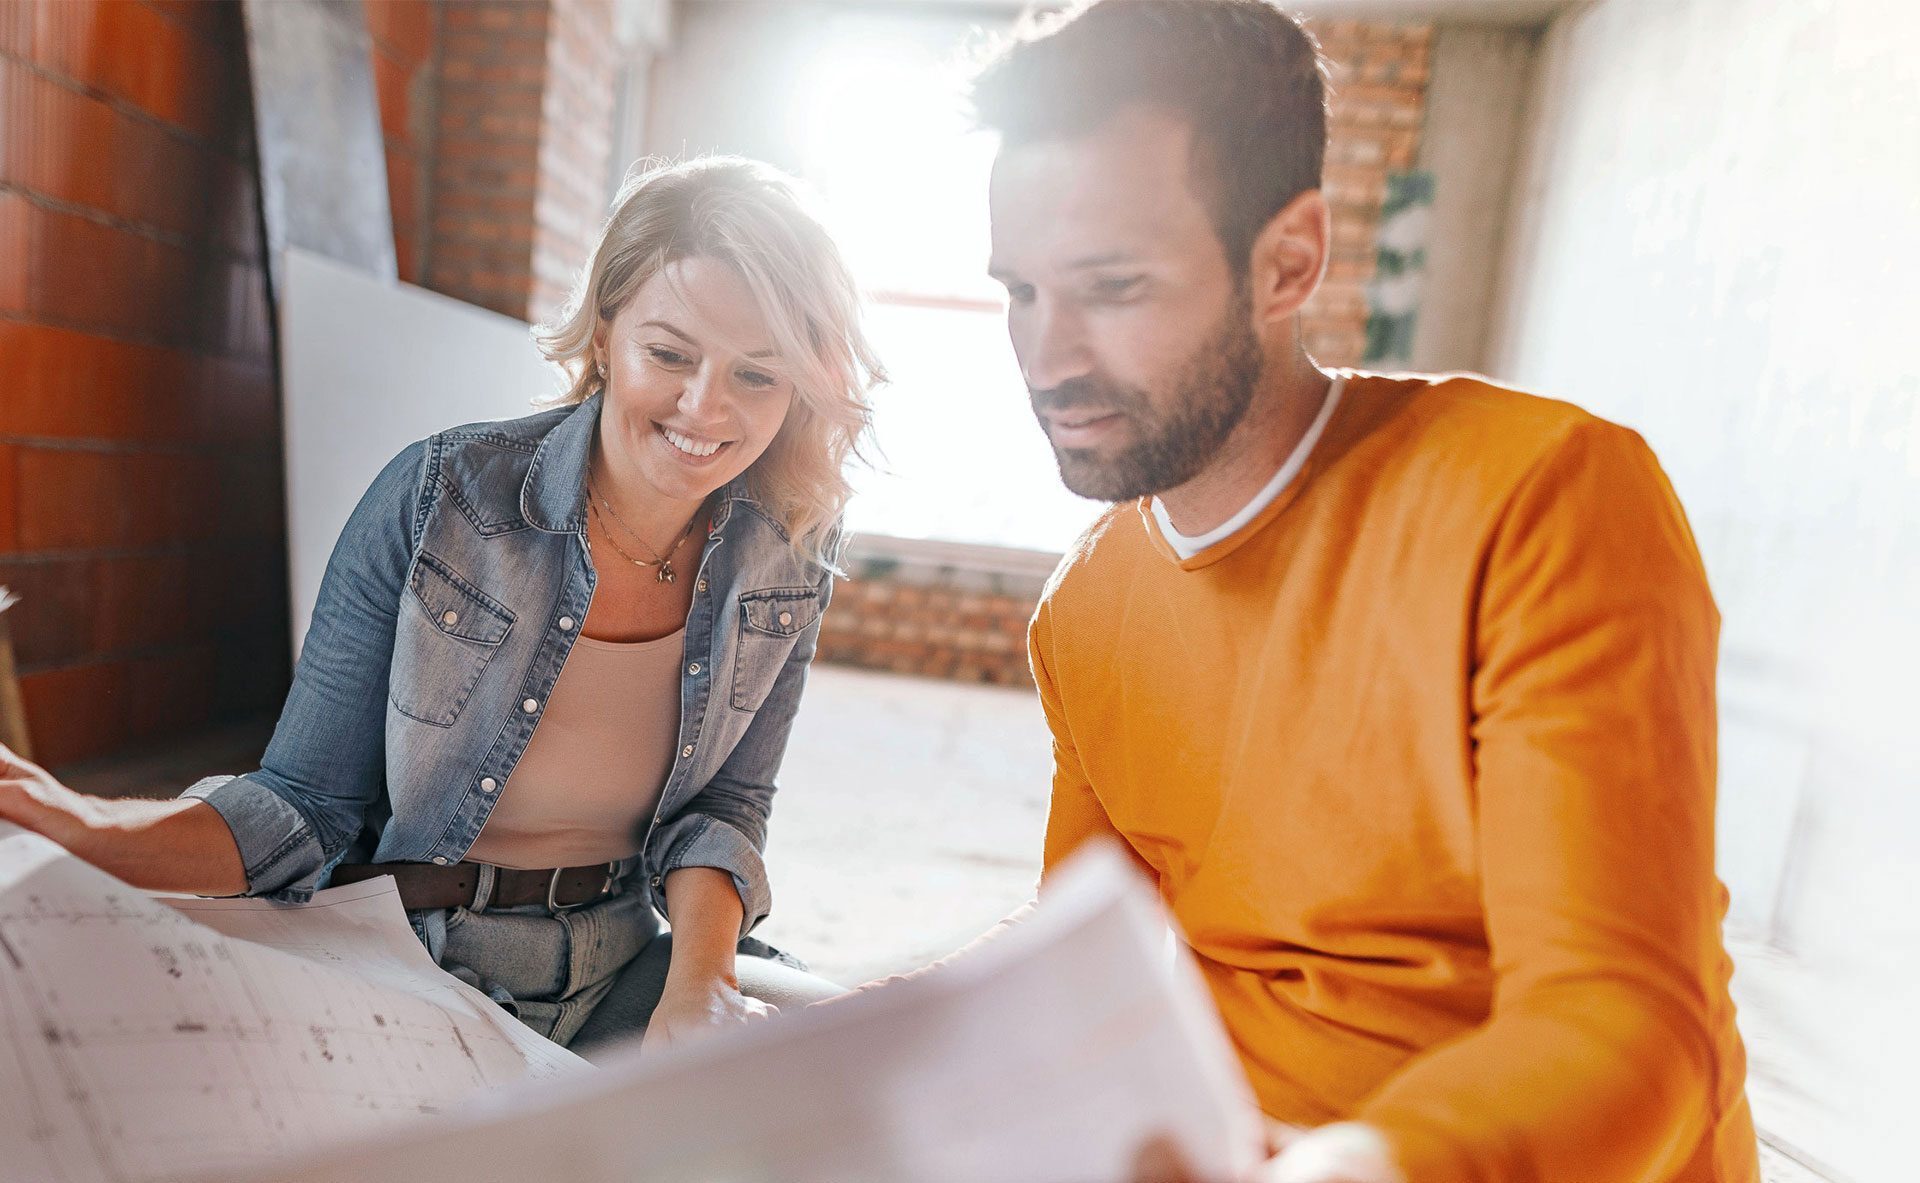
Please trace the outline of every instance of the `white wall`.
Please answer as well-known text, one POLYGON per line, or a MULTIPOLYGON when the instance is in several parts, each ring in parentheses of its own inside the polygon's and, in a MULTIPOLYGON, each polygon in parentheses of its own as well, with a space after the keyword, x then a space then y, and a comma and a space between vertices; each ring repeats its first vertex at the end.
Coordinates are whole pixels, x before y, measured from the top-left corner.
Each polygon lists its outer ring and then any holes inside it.
POLYGON ((1538 28, 1447 24, 1435 29, 1419 167, 1433 173, 1435 186, 1427 236, 1427 260, 1421 305, 1416 317, 1411 368, 1425 372, 1484 371, 1496 279, 1519 151, 1523 106, 1540 36, 1538 28))
POLYGON ((1911 52, 1920 39, 1920 7, 1898 0, 1610 0, 1556 20, 1540 49, 1488 368, 1513 383, 1572 400, 1642 430, 1660 453, 1690 511, 1725 618, 1722 678, 1722 873, 1734 893, 1733 930, 1745 943, 1735 987, 1755 1063, 1752 1081, 1761 1120, 1785 1142, 1852 1180, 1911 1177, 1911 1161, 1894 1174, 1890 1130, 1911 1126, 1920 1039, 1910 1000, 1920 995, 1920 758, 1920 384, 1914 365, 1920 257, 1920 92, 1911 52))
POLYGON ((292 641, 296 655, 307 630, 327 561, 351 512, 382 467, 409 444, 438 431, 472 422, 532 414, 538 401, 564 389, 563 375, 541 357, 524 323, 412 285, 369 275, 357 268, 292 248, 284 254, 284 289, 278 306, 283 393, 292 641))
POLYGON ((654 62, 647 140, 648 151, 676 158, 720 151, 751 156, 792 172, 799 171, 802 134, 798 124, 808 109, 804 89, 809 58, 820 46, 819 30, 832 16, 832 6, 806 0, 737 0, 725 3, 683 4, 677 9, 671 47, 654 62))

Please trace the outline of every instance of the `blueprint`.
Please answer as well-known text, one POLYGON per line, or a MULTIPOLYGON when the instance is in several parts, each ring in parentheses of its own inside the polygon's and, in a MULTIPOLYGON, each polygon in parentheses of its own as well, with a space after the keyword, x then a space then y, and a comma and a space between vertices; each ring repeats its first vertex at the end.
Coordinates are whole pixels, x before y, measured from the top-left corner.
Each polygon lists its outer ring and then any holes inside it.
POLYGON ((246 1177, 320 1147, 404 1120, 424 1121, 501 1085, 580 1072, 585 1063, 528 1031, 482 995, 437 969, 413 937, 389 878, 320 893, 310 905, 293 907, 256 900, 155 899, 93 868, 39 836, 0 822, 0 1097, 0 1137, 7 1180, 124 1181, 203 1176, 220 1169, 246 1177))
POLYGON ((249 900, 160 899, 128 887, 39 837, 0 822, 0 1176, 7 1180, 343 1183, 721 1181, 728 1183, 942 1183, 990 1179, 1034 1183, 1127 1178, 1149 1140, 1172 1140, 1200 1178, 1239 1178, 1259 1156, 1263 1127, 1231 1047, 1191 961, 1166 955, 1166 920, 1152 891, 1113 850, 1090 850, 1058 873, 1031 918, 926 975, 662 1050, 618 1049, 597 1069, 528 1032, 496 1006, 434 966, 412 935, 389 878, 324 892, 300 908, 249 900))
POLYGON ((1113 849, 1094 849, 1059 871, 1031 918, 931 973, 661 1052, 627 1051, 602 1059, 599 1073, 492 1092, 439 1123, 395 1127, 305 1163, 257 1176, 289 1183, 421 1183, 426 1180, 711 1183, 1062 1183, 1131 1178, 1143 1144, 1159 1136, 1177 1144, 1197 1179, 1243 1178, 1260 1157, 1264 1128, 1234 1053, 1191 960, 1166 957, 1164 916, 1152 890, 1113 849))

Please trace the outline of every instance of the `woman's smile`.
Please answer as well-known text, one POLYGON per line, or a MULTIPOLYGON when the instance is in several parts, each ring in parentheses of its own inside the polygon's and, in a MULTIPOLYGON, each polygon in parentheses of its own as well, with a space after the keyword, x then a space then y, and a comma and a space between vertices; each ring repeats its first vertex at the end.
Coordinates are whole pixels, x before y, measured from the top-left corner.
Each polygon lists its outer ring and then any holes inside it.
POLYGON ((656 433, 666 444, 671 453, 680 461, 696 466, 715 461, 735 442, 731 440, 712 440, 693 433, 679 431, 659 423, 653 423, 656 433))

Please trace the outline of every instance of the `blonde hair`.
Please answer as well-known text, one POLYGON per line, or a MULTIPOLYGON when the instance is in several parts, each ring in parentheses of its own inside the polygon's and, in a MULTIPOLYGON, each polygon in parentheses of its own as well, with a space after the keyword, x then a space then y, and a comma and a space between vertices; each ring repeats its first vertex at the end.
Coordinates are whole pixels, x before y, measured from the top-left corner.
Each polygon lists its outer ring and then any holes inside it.
POLYGON ((713 156, 677 163, 643 161, 630 172, 613 203, 612 213, 571 297, 557 316, 534 332, 542 353, 566 371, 570 387, 549 405, 575 405, 603 388, 593 357, 593 338, 601 323, 611 321, 644 284, 673 262, 698 256, 725 262, 743 279, 771 330, 795 396, 776 438, 746 472, 754 497, 781 525, 798 553, 832 570, 835 526, 852 492, 844 468, 859 452, 872 423, 867 393, 886 377, 862 330, 858 290, 834 242, 797 200, 792 181, 772 168, 743 158, 713 156))

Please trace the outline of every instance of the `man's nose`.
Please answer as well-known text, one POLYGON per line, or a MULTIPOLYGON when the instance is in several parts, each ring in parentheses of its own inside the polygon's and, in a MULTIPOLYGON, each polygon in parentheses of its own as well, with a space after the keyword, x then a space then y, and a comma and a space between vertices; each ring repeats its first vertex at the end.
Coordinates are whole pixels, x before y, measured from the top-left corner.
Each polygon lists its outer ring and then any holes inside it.
POLYGON ((1026 332, 1017 335, 1025 340, 1016 342, 1023 377, 1030 390, 1048 390, 1091 373, 1094 367, 1083 320, 1076 310, 1057 302, 1036 302, 1030 310, 1026 332))

